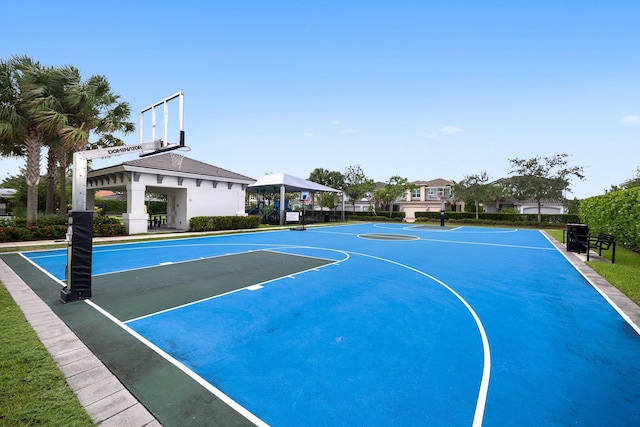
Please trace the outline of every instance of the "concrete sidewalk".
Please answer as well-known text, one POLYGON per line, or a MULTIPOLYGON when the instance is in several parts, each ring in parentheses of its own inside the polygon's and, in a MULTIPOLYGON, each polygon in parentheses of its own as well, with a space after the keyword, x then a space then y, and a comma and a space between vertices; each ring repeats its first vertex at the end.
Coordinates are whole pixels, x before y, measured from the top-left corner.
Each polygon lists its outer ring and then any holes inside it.
POLYGON ((153 416, 120 382, 49 307, 40 299, 30 287, 0 259, 0 280, 21 309, 26 318, 65 376, 68 384, 74 391, 80 402, 97 425, 109 427, 150 426, 162 426, 153 416))

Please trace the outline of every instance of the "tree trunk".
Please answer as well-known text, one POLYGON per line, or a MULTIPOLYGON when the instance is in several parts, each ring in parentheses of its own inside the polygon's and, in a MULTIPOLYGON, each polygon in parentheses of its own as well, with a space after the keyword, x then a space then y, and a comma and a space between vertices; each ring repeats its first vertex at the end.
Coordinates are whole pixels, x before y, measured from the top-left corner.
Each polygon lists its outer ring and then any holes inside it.
POLYGON ((53 148, 49 148, 47 158, 47 174, 46 181, 47 179, 46 191, 47 189, 46 200, 45 212, 48 216, 55 213, 55 197, 56 181, 55 177, 56 171, 56 160, 55 151, 53 148))
POLYGON ((538 223, 541 223, 541 199, 537 199, 537 219, 538 223))
POLYGON ((37 225, 38 202, 38 186, 40 179, 40 169, 42 141, 42 135, 34 129, 29 129, 25 138, 26 156, 26 170, 27 192, 27 226, 33 226, 37 225))
POLYGON ((68 164, 67 159, 68 159, 66 149, 62 148, 59 153, 58 157, 59 171, 60 195, 60 216, 67 216, 67 208, 66 185, 66 176, 68 164))
POLYGON ((59 214, 62 216, 67 216, 67 208, 66 185, 66 173, 67 169, 66 165, 60 165, 59 169, 59 173, 60 179, 59 178, 60 186, 60 209, 59 214))

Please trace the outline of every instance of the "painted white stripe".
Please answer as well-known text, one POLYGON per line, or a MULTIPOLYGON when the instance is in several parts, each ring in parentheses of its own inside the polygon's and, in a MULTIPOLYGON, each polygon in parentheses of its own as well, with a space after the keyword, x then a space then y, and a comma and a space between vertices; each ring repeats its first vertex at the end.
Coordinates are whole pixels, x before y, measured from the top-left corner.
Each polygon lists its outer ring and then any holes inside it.
POLYGON ((599 288, 599 286, 592 281, 581 271, 563 251, 556 247, 553 243, 541 229, 540 233, 553 245, 555 250, 562 254, 562 255, 578 272, 605 300, 640 336, 640 326, 634 323, 634 321, 612 300, 609 297, 606 293, 599 288))
MULTIPOLYGON (((169 312, 190 306, 198 304, 245 290, 256 290, 254 289, 248 289, 255 287, 263 287, 263 285, 281 280, 284 278, 291 278, 291 276, 287 275, 244 287, 227 292, 187 303, 156 312, 152 313, 125 321, 127 323, 133 322, 142 319, 169 312)), ((318 271, 317 268, 323 268, 343 261, 335 261, 320 267, 316 267, 298 272, 297 274, 301 274, 312 271, 318 271)), ((341 250, 336 252, 342 252, 341 250)), ((348 255, 345 259, 348 259, 348 255)))
POLYGON ((452 288, 440 280, 422 271, 407 265, 391 260, 371 255, 360 253, 352 252, 350 253, 365 257, 379 260, 399 266, 415 272, 429 278, 442 286, 455 296, 465 306, 467 310, 472 316, 475 322, 481 338, 483 350, 483 364, 482 377, 480 383, 472 427, 481 427, 486 405, 491 368, 491 356, 488 338, 484 327, 479 317, 468 302, 452 288))
POLYGON ((268 427, 269 425, 250 412, 220 390, 205 380, 190 369, 178 361, 151 342, 133 330, 96 304, 89 300, 83 300, 89 305, 102 314, 118 326, 172 364, 228 405, 251 422, 260 427, 268 427))
POLYGON ((46 270, 41 267, 28 257, 24 256, 23 253, 19 253, 20 256, 39 270, 64 288, 65 286, 66 288, 66 283, 63 281, 54 276, 46 270))

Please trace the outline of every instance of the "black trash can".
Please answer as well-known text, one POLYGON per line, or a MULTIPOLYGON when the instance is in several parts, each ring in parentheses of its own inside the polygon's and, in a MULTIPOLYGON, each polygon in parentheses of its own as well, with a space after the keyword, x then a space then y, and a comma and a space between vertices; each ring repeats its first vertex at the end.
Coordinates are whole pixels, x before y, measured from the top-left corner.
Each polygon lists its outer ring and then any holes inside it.
POLYGON ((330 214, 325 214, 324 217, 324 222, 330 222, 330 214))
POLYGON ((570 252, 586 253, 587 249, 588 241, 589 227, 585 224, 567 224, 567 241, 566 250, 570 252))

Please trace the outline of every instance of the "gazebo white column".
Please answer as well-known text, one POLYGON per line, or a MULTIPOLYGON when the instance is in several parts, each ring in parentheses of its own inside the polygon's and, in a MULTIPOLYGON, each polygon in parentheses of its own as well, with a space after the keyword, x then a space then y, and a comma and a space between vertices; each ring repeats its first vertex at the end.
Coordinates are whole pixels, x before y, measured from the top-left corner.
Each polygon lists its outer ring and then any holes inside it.
POLYGON ((285 185, 281 185, 280 188, 280 204, 279 215, 279 225, 284 225, 285 223, 285 215, 286 217, 285 208, 285 185))
POLYGON ((94 210, 95 202, 95 190, 91 190, 87 189, 86 192, 86 209, 89 210, 94 210))
POLYGON ((146 186, 142 183, 131 180, 127 186, 127 213, 123 213, 123 218, 124 224, 128 231, 128 234, 135 234, 146 233, 148 230, 148 214, 144 211, 145 201, 145 194, 146 186))

